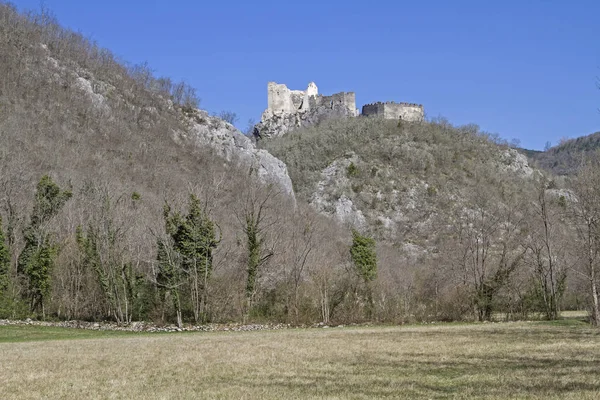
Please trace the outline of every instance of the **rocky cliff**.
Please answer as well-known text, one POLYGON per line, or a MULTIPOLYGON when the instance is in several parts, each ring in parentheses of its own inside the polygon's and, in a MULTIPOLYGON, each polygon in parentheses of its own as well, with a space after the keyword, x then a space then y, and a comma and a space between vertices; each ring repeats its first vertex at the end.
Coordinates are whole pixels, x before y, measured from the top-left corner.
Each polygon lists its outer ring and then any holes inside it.
MULTIPOLYGON (((249 138, 244 135, 232 125, 215 116, 210 116, 206 110, 187 108, 179 114, 181 125, 176 125, 174 139, 183 145, 192 145, 200 147, 210 147, 214 153, 229 162, 241 163, 243 168, 252 168, 262 182, 277 184, 286 195, 294 196, 292 183, 284 163, 264 150, 257 149, 249 138)), ((95 111, 106 118, 111 116, 110 98, 126 104, 128 100, 117 91, 115 87, 94 76, 90 71, 82 68, 70 70, 48 54, 47 59, 47 67, 55 72, 55 77, 66 86, 72 80, 74 88, 82 93, 95 111)), ((142 129, 150 129, 156 119, 160 118, 158 110, 162 108, 166 112, 176 113, 172 101, 156 96, 153 100, 159 104, 141 106, 139 112, 138 123, 142 129)), ((47 48, 42 47, 43 51, 48 52, 47 48)))
POLYGON ((277 184, 283 192, 293 197, 294 195, 292 183, 285 164, 265 150, 257 149, 249 138, 244 135, 232 125, 216 117, 210 116, 205 110, 195 110, 189 115, 190 125, 188 131, 178 131, 179 138, 189 140, 194 144, 201 147, 211 147, 215 153, 230 162, 238 162, 247 168, 251 168, 263 182, 277 184))

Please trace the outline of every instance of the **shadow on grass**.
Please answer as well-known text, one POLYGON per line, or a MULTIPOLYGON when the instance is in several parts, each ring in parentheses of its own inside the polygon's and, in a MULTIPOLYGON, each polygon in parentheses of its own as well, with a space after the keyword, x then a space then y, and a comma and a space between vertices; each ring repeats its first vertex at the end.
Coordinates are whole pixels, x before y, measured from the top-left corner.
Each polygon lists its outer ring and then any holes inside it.
POLYGON ((268 388, 270 392, 284 393, 290 397, 311 397, 338 396, 342 398, 412 398, 416 397, 437 398, 445 398, 450 395, 466 395, 474 398, 499 397, 504 398, 511 397, 552 395, 560 397, 570 393, 583 396, 600 395, 600 383, 598 379, 599 362, 595 361, 566 360, 562 358, 549 358, 539 359, 524 357, 514 357, 505 359, 476 360, 440 362, 431 361, 395 362, 380 360, 369 362, 340 362, 335 369, 325 373, 319 368, 307 368, 303 373, 292 375, 283 371, 275 374, 242 376, 217 382, 221 385, 260 390, 268 388), (578 369, 575 374, 573 368, 578 369))
POLYGON ((522 326, 514 330, 489 328, 481 331, 447 330, 439 332, 419 332, 419 337, 433 345, 436 335, 445 338, 446 344, 453 343, 453 336, 472 339, 474 345, 491 345, 489 351, 470 352, 468 341, 457 345, 452 357, 445 356, 434 348, 426 348, 421 352, 404 352, 399 348, 393 348, 405 338, 410 346, 420 342, 414 338, 414 332, 368 333, 373 340, 386 336, 390 349, 371 353, 367 348, 361 352, 327 360, 318 355, 312 357, 300 374, 283 369, 277 373, 262 374, 257 370, 218 383, 224 385, 252 389, 258 391, 268 388, 270 392, 281 393, 287 397, 320 397, 333 396, 344 398, 444 398, 451 396, 477 398, 529 398, 550 397, 561 398, 569 395, 575 398, 600 398, 600 361, 596 352, 575 346, 569 347, 565 343, 589 342, 591 338, 595 343, 600 334, 597 330, 578 329, 572 332, 569 327, 557 328, 551 325, 537 325, 530 330, 522 326), (512 344, 528 345, 522 352, 512 344))

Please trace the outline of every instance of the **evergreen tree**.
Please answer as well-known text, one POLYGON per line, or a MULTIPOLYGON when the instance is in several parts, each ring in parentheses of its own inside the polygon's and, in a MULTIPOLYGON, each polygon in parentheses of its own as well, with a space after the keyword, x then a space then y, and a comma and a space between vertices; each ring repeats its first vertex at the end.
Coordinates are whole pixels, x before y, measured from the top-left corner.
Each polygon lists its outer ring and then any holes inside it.
POLYGON ((359 275, 363 280, 365 284, 367 303, 367 318, 371 318, 373 311, 373 297, 371 283, 376 277, 377 273, 377 260, 375 248, 375 240, 366 236, 361 235, 358 231, 352 229, 353 243, 350 250, 353 263, 359 275))
POLYGON ((50 279, 57 251, 57 247, 52 242, 46 224, 50 220, 56 215, 72 195, 70 191, 62 191, 52 180, 49 176, 43 176, 37 186, 33 211, 30 223, 23 232, 25 245, 18 259, 18 272, 26 278, 28 285, 27 295, 29 299, 31 312, 41 308, 44 314, 43 302, 49 293, 51 285, 50 279))
POLYGON ((214 222, 210 220, 202 208, 199 200, 195 195, 191 195, 189 203, 189 212, 183 222, 179 216, 172 222, 177 224, 176 229, 173 233, 172 237, 174 241, 175 249, 181 254, 184 269, 189 272, 196 270, 202 277, 209 278, 212 271, 212 250, 217 247, 218 242, 216 238, 214 222))
POLYGON ((157 258, 159 270, 157 277, 157 283, 162 289, 164 295, 167 291, 172 294, 177 312, 178 324, 181 324, 181 300, 180 289, 184 286, 189 290, 191 297, 191 303, 195 321, 197 322, 205 318, 207 298, 207 288, 213 266, 213 257, 212 253, 220 241, 217 237, 216 232, 217 226, 208 216, 199 199, 194 195, 190 195, 188 214, 184 217, 178 212, 172 212, 170 206, 166 204, 164 210, 165 228, 168 238, 167 242, 159 240, 157 258))
POLYGON ((367 283, 371 282, 376 278, 377 272, 377 260, 375 248, 375 240, 371 238, 361 235, 357 230, 352 230, 353 242, 350 250, 353 263, 362 279, 367 283))
POLYGON ((0 215, 0 297, 4 295, 5 292, 8 287, 10 278, 10 253, 5 237, 2 224, 2 218, 0 215))

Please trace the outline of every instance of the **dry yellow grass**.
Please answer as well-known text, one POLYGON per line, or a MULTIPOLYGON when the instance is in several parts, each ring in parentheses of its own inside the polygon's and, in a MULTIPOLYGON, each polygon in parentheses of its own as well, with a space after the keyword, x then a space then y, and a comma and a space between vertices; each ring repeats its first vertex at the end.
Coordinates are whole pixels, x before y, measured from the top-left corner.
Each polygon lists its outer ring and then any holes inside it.
POLYGON ((493 324, 295 330, 239 333, 207 333, 127 336, 96 339, 61 340, 14 343, 0 343, 0 399, 76 398, 230 398, 243 399, 268 398, 276 399, 311 398, 440 398, 517 398, 600 399, 600 332, 583 325, 573 324, 558 325, 545 323, 501 323, 493 324))

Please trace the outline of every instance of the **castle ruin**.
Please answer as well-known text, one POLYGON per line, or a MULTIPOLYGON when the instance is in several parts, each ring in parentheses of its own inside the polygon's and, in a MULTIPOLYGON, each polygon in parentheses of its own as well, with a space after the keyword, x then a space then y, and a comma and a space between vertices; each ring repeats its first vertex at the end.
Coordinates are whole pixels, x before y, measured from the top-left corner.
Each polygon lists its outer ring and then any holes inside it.
POLYGON ((314 82, 310 82, 305 91, 288 89, 285 84, 279 84, 275 82, 268 82, 268 107, 266 111, 269 114, 288 114, 303 113, 323 107, 338 111, 349 116, 357 116, 358 114, 355 103, 355 93, 351 92, 345 93, 339 93, 329 96, 323 96, 318 93, 318 88, 314 82))
MULTIPOLYGON (((344 92, 326 96, 319 94, 317 86, 314 82, 310 82, 306 90, 291 90, 284 84, 279 84, 275 82, 268 82, 268 107, 263 113, 260 122, 253 128, 253 133, 256 139, 280 136, 291 130, 304 126, 310 126, 315 125, 326 119, 352 117, 358 117, 359 113, 356 104, 354 92, 344 92)), ((387 119, 400 119, 412 122, 421 122, 424 117, 424 110, 422 105, 408 103, 378 102, 363 106, 361 115, 371 117, 379 117, 387 119)))
POLYGON ((424 118, 424 107, 419 104, 410 103, 382 102, 368 104, 363 106, 362 111, 362 115, 367 116, 377 116, 382 117, 385 119, 398 119, 413 122, 421 122, 424 118))

